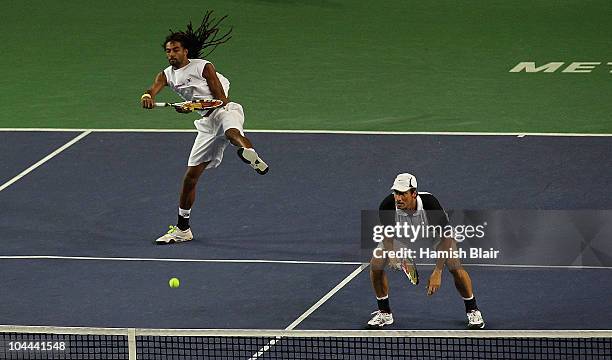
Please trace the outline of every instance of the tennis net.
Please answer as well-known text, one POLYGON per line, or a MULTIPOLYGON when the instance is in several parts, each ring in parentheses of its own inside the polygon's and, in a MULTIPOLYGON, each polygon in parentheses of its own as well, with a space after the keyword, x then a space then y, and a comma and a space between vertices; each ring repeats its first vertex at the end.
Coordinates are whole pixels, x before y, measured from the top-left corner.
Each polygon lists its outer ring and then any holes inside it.
POLYGON ((0 326, 0 358, 9 360, 16 359, 124 359, 129 360, 254 359, 584 359, 612 359, 612 331, 586 330, 570 331, 566 330, 552 331, 448 331, 426 330, 372 331, 324 331, 228 330, 146 329, 28 327, 0 326))

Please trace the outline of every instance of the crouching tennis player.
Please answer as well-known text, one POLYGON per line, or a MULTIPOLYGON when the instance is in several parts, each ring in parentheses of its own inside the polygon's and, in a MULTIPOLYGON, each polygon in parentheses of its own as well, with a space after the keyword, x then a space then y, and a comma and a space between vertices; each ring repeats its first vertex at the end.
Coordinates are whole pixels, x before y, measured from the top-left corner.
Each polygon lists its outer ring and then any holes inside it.
MULTIPOLYGON (((412 174, 404 173, 397 176, 391 189, 393 193, 386 197, 380 205, 382 224, 386 225, 407 224, 411 226, 439 225, 443 228, 450 223, 447 215, 435 196, 429 193, 417 191, 417 180, 412 174)), ((370 275, 372 284, 378 303, 378 310, 374 312, 368 326, 372 328, 381 328, 394 322, 389 300, 389 292, 388 281, 385 271, 386 266, 395 269, 404 268, 411 281, 416 284, 418 280, 418 274, 415 266, 410 261, 387 257, 377 257, 373 256, 370 263, 370 275)), ((437 259, 436 264, 429 278, 427 288, 427 295, 433 295, 441 285, 442 273, 445 265, 453 277, 455 286, 464 301, 468 321, 467 325, 469 329, 482 329, 485 325, 482 315, 477 306, 473 291, 470 277, 457 258, 447 257, 437 259)), ((456 242, 453 238, 440 236, 436 238, 423 240, 434 241, 433 249, 441 253, 451 249, 456 250, 456 242)), ((396 239, 392 238, 385 238, 378 246, 386 251, 396 251, 405 246, 396 239)))

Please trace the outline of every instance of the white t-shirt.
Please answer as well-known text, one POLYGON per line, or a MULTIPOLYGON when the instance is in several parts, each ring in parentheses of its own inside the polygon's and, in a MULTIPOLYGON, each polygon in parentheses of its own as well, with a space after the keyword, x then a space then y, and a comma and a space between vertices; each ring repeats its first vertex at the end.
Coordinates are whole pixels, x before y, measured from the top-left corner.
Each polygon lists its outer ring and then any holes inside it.
MULTIPOLYGON (((200 99, 207 99, 214 98, 205 78, 202 75, 205 65, 210 61, 199 59, 189 59, 189 64, 181 68, 175 70, 171 65, 164 70, 168 86, 184 100, 189 101, 200 99)), ((218 72, 217 75, 223 88, 225 95, 228 96, 230 83, 228 79, 218 72)), ((200 111, 199 114, 204 115, 206 111, 200 111)))

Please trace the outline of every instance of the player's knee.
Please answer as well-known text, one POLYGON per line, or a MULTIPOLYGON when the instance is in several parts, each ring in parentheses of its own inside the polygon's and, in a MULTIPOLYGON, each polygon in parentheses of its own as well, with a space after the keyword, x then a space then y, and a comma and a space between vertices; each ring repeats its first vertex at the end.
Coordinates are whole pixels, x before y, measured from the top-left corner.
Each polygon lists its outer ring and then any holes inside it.
POLYGON ((464 276, 464 274, 466 274, 465 270, 460 266, 462 265, 458 265, 458 267, 453 268, 449 268, 448 270, 452 275, 455 278, 460 278, 464 276))
POLYGON ((447 268, 450 273, 454 276, 458 276, 461 272, 465 272, 460 262, 456 259, 452 259, 448 261, 447 262, 447 268))
POLYGON ((231 128, 225 131, 225 136, 230 140, 236 140, 241 138, 242 136, 242 135, 238 129, 234 128, 231 128))

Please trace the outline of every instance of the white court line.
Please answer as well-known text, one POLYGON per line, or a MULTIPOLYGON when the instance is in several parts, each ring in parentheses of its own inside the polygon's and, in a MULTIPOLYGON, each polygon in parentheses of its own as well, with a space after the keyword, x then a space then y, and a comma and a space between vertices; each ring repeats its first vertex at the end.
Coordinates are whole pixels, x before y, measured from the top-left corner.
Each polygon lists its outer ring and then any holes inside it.
MULTIPOLYGON (((333 130, 281 130, 259 129, 244 129, 248 133, 273 133, 296 134, 339 134, 362 135, 429 135, 440 136, 444 135, 451 136, 513 136, 517 137, 534 136, 557 137, 612 137, 611 133, 551 133, 507 132, 455 132, 451 131, 441 132, 434 132, 418 131, 414 132, 396 131, 355 131, 333 130)), ((98 132, 131 132, 154 133, 169 133, 196 132, 196 129, 82 129, 76 128, 72 129, 68 128, 0 128, 0 132, 81 132, 85 131, 98 132)))
POLYGON ((332 130, 255 130, 245 129, 246 132, 277 133, 302 134, 339 134, 362 135, 423 135, 446 136, 520 136, 538 136, 561 137, 612 137, 612 134, 598 133, 535 133, 513 132, 455 132, 451 131, 443 132, 412 131, 413 132, 399 131, 354 131, 332 130))
MULTIPOLYGON (((155 262, 179 262, 214 263, 266 263, 289 264, 304 264, 327 265, 358 265, 363 264, 360 262, 338 261, 318 261, 296 260, 277 260, 255 259, 195 259, 173 258, 139 258, 117 257, 96 257, 74 256, 33 255, 0 255, 0 260, 67 260, 90 261, 132 261, 155 262)), ((602 266, 561 265, 541 265, 519 264, 461 264, 465 267, 485 267, 518 268, 573 269, 599 269, 612 270, 612 267, 602 266)), ((417 263, 418 266, 434 266, 434 263, 417 263)))
MULTIPOLYGON (((462 266, 473 267, 500 267, 523 268, 535 268, 558 269, 605 269, 612 270, 612 267, 602 266, 593 266, 571 265, 535 265, 513 264, 462 264, 462 266)), ((434 264, 422 264, 425 265, 436 265, 434 264)))
POLYGON ((34 164, 7 182, 0 186, 0 191, 5 189, 34 170, 63 151, 91 133, 93 131, 84 131, 73 139, 34 164))
POLYGON ((98 132, 139 132, 146 133, 150 132, 157 133, 168 133, 197 132, 197 129, 97 129, 75 128, 0 128, 0 132, 81 132, 85 131, 98 132))
MULTIPOLYGON (((521 268, 534 268, 557 269, 601 269, 612 270, 612 267, 602 266, 594 266, 572 265, 541 265, 519 264, 494 264, 462 263, 461 265, 464 267, 488 267, 521 268)), ((416 266, 435 266, 435 263, 417 263, 416 266)))
POLYGON ((369 263, 363 263, 343 280, 331 290, 324 296, 293 322, 284 330, 292 330, 323 304, 353 279, 369 266, 369 263))
POLYGON ((171 258, 136 258, 114 257, 94 257, 72 256, 56 256, 38 255, 34 256, 26 255, 15 255, 13 256, 0 256, 0 260, 74 260, 97 261, 132 261, 155 262, 185 262, 208 263, 262 263, 285 264, 305 264, 328 265, 359 265, 363 263, 357 262, 327 261, 312 261, 290 260, 273 260, 251 259, 193 259, 171 258))
MULTIPOLYGON (((292 330, 328 300, 353 279, 370 265, 367 263, 362 264, 325 295, 305 312, 301 315, 294 321, 283 330, 292 330)), ((281 336, 277 336, 268 342, 268 344, 263 347, 256 353, 251 356, 248 360, 253 360, 258 358, 261 356, 278 342, 281 338, 281 336)))

